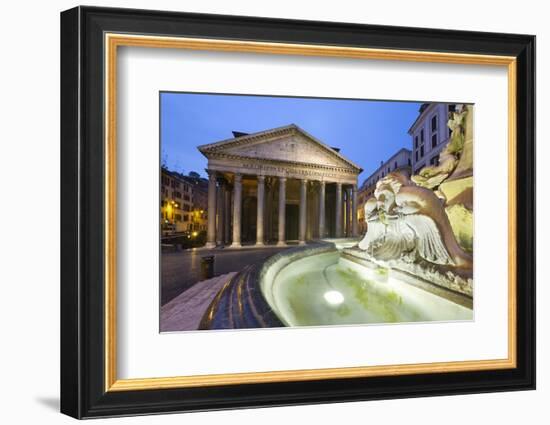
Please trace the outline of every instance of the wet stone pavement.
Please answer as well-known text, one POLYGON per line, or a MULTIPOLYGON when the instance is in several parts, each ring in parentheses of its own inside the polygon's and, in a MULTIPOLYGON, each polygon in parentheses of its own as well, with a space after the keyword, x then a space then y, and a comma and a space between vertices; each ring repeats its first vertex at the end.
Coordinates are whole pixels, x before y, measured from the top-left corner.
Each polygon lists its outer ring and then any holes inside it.
POLYGON ((179 295, 161 307, 160 332, 166 332, 187 331, 198 330, 200 322, 208 307, 218 293, 231 279, 236 273, 228 273, 206 280, 201 281, 179 295))
POLYGON ((262 261, 274 254, 288 248, 277 248, 275 246, 263 248, 245 247, 241 249, 228 249, 218 248, 210 250, 192 250, 179 252, 161 253, 161 305, 164 305, 203 279, 201 277, 201 258, 205 256, 214 256, 214 277, 233 272, 237 272, 241 270, 247 265, 262 261))

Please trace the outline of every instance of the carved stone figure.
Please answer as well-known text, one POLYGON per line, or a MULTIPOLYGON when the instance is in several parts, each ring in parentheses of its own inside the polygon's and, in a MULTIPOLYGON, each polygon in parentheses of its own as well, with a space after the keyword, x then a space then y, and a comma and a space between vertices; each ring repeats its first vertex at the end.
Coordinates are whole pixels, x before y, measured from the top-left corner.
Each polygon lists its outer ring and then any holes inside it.
POLYGON ((373 198, 369 199, 365 205, 365 215, 368 224, 367 231, 363 239, 359 244, 359 248, 365 251, 374 259, 382 261, 398 260, 409 263, 425 262, 460 269, 472 270, 472 256, 461 249, 456 240, 441 200, 431 190, 411 184, 407 177, 398 173, 391 173, 378 182, 373 198))

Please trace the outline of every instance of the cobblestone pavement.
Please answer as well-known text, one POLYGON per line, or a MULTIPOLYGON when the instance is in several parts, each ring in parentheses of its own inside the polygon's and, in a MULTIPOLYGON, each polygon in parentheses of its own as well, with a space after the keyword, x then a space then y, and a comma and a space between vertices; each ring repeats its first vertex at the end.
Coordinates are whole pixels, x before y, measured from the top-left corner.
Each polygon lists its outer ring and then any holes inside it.
POLYGON ((161 307, 160 324, 161 332, 168 332, 197 330, 203 316, 208 307, 217 294, 222 288, 236 273, 232 273, 224 274, 217 277, 199 282, 170 301, 161 307))
POLYGON ((164 305, 191 287, 196 283, 202 280, 200 263, 203 256, 214 255, 214 276, 219 276, 227 273, 240 271, 246 265, 260 261, 286 248, 267 247, 263 248, 243 247, 242 249, 234 250, 227 249, 197 250, 192 250, 180 252, 161 253, 161 305, 164 305))

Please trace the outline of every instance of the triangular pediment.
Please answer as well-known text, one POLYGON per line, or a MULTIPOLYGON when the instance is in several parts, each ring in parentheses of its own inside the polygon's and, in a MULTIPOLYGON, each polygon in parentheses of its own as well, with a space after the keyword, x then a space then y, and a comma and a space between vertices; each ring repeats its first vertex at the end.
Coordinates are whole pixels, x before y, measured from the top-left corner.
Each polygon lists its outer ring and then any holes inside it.
POLYGON ((206 157, 223 155, 260 160, 295 163, 306 163, 326 167, 346 168, 359 173, 361 168, 334 150, 294 125, 284 127, 242 136, 212 144, 200 146, 199 149, 206 157))

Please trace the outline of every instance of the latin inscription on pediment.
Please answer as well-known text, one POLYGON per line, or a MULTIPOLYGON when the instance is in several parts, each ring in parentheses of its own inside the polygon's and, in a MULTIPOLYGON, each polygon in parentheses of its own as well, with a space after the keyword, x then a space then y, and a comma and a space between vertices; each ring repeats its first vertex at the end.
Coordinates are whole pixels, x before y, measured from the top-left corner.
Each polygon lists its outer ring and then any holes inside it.
POLYGON ((223 153, 231 154, 253 158, 271 159, 272 160, 307 163, 328 166, 349 167, 348 163, 333 155, 324 148, 316 143, 300 135, 295 135, 238 146, 228 148, 223 150, 223 153))

